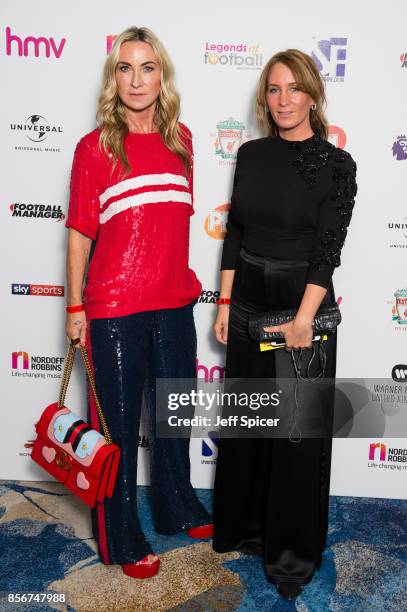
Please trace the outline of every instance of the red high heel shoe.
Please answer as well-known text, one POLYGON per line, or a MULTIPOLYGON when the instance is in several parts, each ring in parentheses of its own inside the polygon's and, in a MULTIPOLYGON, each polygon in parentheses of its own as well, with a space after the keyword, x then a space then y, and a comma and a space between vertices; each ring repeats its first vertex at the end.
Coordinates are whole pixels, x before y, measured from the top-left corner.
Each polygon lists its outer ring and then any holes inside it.
POLYGON ((153 554, 149 554, 141 560, 135 563, 128 563, 122 565, 122 571, 127 575, 134 578, 143 579, 152 577, 158 573, 160 566, 160 561, 159 557, 153 554))
POLYGON ((191 528, 186 531, 187 535, 192 538, 197 539, 208 539, 212 537, 213 535, 213 524, 209 524, 205 525, 191 528))

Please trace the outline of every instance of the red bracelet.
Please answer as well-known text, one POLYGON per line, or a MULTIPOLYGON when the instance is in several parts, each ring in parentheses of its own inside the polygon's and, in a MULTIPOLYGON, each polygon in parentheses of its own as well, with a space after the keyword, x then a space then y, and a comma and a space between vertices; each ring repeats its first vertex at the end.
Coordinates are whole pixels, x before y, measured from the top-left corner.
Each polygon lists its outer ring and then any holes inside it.
POLYGON ((221 305, 226 304, 224 305, 229 305, 231 304, 231 300, 228 298, 218 298, 216 301, 216 305, 221 305))
POLYGON ((66 308, 66 312, 69 314, 77 313, 85 310, 85 308, 84 304, 79 304, 81 305, 73 306, 67 306, 66 308))

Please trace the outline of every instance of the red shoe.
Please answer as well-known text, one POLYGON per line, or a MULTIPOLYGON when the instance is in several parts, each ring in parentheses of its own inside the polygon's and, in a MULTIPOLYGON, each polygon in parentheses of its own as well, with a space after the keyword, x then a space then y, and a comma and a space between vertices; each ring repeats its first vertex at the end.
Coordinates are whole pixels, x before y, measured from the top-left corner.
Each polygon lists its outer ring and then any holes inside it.
POLYGON ((149 554, 141 560, 135 563, 128 563, 122 565, 122 569, 125 574, 131 577, 141 579, 148 578, 152 577, 158 573, 160 566, 160 561, 159 557, 153 554, 149 554))
POLYGON ((186 532, 189 537, 196 539, 207 539, 212 537, 213 535, 213 524, 209 524, 201 526, 200 526, 188 529, 186 532))

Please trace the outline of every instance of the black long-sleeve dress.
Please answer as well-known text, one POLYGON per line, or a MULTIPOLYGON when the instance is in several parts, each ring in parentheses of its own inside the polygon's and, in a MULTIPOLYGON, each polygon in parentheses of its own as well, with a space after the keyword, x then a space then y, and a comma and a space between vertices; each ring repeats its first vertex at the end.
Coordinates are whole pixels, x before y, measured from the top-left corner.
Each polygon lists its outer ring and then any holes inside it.
MULTIPOLYGON (((247 142, 239 150, 221 268, 235 270, 230 313, 226 366, 226 378, 295 378, 291 354, 283 350, 260 352, 258 344, 248 336, 248 320, 250 313, 298 308, 308 282, 328 289, 323 303, 332 304, 335 300, 331 277, 335 268, 340 265, 340 256, 351 217, 356 193, 356 165, 350 155, 317 136, 298 142, 289 141, 277 136, 247 142)), ((305 584, 320 566, 327 533, 327 525, 331 452, 330 436, 303 439, 297 444, 286 438, 262 439, 221 439, 220 443, 214 493, 214 548, 218 553, 233 550, 262 554, 267 578, 272 582, 293 581, 305 584)), ((336 376, 336 333, 325 342, 327 359, 325 376, 331 380, 336 376)), ((332 419, 334 398, 332 393, 325 401, 327 418, 332 419)))

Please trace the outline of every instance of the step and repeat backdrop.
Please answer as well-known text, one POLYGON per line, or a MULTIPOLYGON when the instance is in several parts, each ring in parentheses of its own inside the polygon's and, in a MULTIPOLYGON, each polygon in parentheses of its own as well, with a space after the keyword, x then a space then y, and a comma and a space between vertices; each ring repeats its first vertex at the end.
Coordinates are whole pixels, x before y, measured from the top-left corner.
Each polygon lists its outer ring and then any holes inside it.
MULTIPOLYGON (((0 246, 2 251, 0 372, 2 437, 0 479, 44 480, 45 475, 31 463, 26 442, 34 438, 34 424, 45 406, 56 400, 67 345, 64 333, 66 218, 70 169, 76 142, 94 127, 102 67, 116 35, 130 25, 148 26, 160 37, 174 61, 182 105, 182 119, 193 131, 195 154, 195 210, 191 230, 191 263, 204 287, 195 311, 198 341, 197 375, 209 382, 224 375, 225 350, 215 342, 212 332, 219 286, 218 267, 229 206, 237 150, 241 143, 259 136, 254 119, 254 96, 261 69, 275 51, 296 47, 312 55, 326 82, 331 143, 348 150, 358 163, 358 196, 340 267, 333 277, 343 316, 339 339, 337 376, 361 379, 389 378, 389 385, 377 388, 377 396, 393 403, 395 412, 407 410, 407 127, 407 5, 401 0, 393 0, 391 8, 379 1, 357 3, 347 0, 329 6, 322 0, 306 3, 294 0, 289 5, 261 0, 252 5, 242 0, 194 3, 182 0, 134 3, 129 0, 74 2, 3 0, 0 15, 0 64, 2 77, 0 154, 2 159, 0 246)), ((406 497, 407 438, 335 439, 331 494, 399 498, 406 497)), ((217 456, 217 438, 209 433, 208 438, 191 440, 192 482, 197 487, 211 487, 217 456)), ((66 402, 74 410, 85 416, 84 377, 78 361, 66 402)), ((140 483, 148 482, 149 439, 143 428, 139 438, 140 483)))

